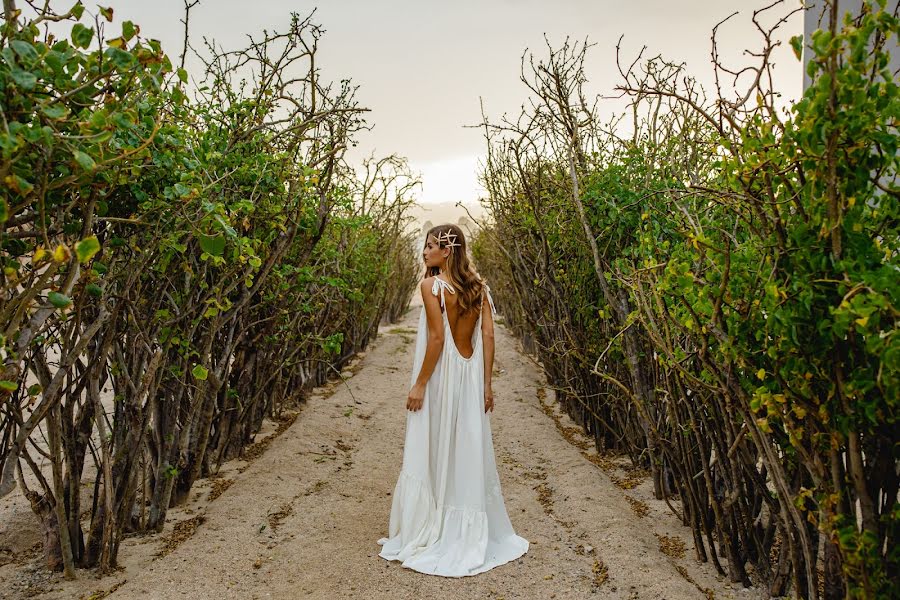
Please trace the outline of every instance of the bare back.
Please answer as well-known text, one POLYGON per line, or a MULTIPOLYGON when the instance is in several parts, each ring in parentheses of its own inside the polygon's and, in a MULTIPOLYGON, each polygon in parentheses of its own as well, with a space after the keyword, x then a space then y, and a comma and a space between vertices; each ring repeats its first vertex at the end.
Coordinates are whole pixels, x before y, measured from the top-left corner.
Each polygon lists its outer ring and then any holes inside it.
POLYGON ((470 310, 466 315, 459 315, 460 309, 457 294, 448 294, 445 296, 446 312, 448 321, 455 346, 464 359, 472 356, 474 352, 472 341, 476 326, 478 322, 478 318, 481 313, 480 307, 470 310))

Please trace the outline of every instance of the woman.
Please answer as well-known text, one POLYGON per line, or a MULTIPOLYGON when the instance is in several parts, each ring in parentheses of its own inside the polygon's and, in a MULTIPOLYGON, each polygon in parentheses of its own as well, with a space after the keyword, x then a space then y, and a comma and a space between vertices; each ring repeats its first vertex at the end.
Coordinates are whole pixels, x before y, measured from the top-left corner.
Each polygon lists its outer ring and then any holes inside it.
POLYGON ((456 225, 439 225, 428 231, 423 252, 427 275, 420 285, 424 305, 420 317, 410 390, 407 401, 407 424, 402 467, 393 495, 388 538, 380 539, 382 558, 401 561, 403 566, 428 574, 456 577, 478 574, 521 556, 528 550, 529 542, 515 534, 505 508, 494 456, 489 415, 493 410, 491 379, 494 355, 493 302, 487 287, 469 265, 463 232, 456 225))

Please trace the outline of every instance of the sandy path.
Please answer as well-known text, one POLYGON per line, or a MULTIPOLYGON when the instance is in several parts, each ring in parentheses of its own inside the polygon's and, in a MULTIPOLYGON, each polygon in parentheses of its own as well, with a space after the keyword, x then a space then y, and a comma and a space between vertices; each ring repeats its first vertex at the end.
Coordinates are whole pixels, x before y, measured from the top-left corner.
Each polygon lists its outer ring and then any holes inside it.
POLYGON ((400 468, 405 420, 405 399, 419 308, 415 305, 398 326, 384 327, 374 345, 353 368, 348 387, 340 385, 312 396, 294 423, 254 463, 232 463, 222 476, 234 482, 213 502, 206 501, 210 481, 198 487, 192 504, 171 512, 172 524, 202 517, 194 533, 167 554, 155 559, 172 525, 160 536, 127 539, 119 556, 125 570, 98 581, 83 575, 77 582, 47 581, 41 598, 97 598, 110 591, 113 599, 186 598, 354 598, 393 599, 633 598, 706 599, 701 588, 714 592, 715 598, 758 598, 757 590, 742 590, 718 579, 710 566, 696 563, 689 533, 661 502, 650 499, 648 481, 626 491, 612 482, 627 480, 627 472, 605 465, 605 471, 587 459, 593 452, 569 429, 572 423, 554 409, 552 394, 546 394, 538 368, 517 350, 516 341, 498 326, 495 385, 496 409, 491 418, 503 493, 516 532, 532 542, 529 552, 520 559, 474 577, 454 579, 422 575, 379 558, 376 540, 386 534, 392 491, 400 468), (681 559, 663 554, 659 536, 668 536, 671 545, 683 541, 687 551, 681 559), (639 518, 637 506, 645 506, 647 515, 639 518))

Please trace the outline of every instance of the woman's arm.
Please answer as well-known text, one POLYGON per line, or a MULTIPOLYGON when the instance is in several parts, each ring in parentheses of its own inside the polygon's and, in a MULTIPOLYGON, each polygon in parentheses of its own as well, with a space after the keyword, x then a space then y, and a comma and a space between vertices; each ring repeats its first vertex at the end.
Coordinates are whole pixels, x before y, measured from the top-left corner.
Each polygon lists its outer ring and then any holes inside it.
POLYGON ((493 411, 494 403, 492 389, 492 376, 495 348, 494 329, 494 325, 491 306, 487 296, 487 291, 485 291, 482 301, 482 307, 481 330, 483 346, 484 370, 484 388, 485 412, 493 411))
POLYGON ((428 277, 421 283, 420 289, 426 313, 428 332, 425 355, 416 381, 409 393, 406 409, 414 411, 421 409, 424 402, 425 387, 436 365, 444 345, 444 329, 439 298, 431 294, 431 288, 434 282, 434 277, 428 277))

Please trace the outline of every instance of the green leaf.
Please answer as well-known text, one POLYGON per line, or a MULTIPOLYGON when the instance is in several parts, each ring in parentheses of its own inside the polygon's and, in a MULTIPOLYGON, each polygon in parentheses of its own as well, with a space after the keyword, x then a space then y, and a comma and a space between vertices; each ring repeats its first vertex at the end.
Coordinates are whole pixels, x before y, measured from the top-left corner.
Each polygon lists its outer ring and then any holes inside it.
POLYGON ((751 399, 750 403, 750 407, 751 411, 755 412, 759 411, 762 404, 762 398, 758 395, 754 395, 751 399))
POLYGON ((76 19, 80 19, 84 11, 84 6, 80 0, 69 10, 76 19))
POLYGON ((18 383, 6 380, 0 380, 0 389, 10 392, 15 392, 18 388, 18 383))
POLYGON ((85 263, 91 259, 101 248, 100 244, 96 236, 91 236, 82 240, 76 244, 76 253, 80 262, 85 263))
POLYGON ((139 30, 132 21, 124 21, 122 25, 122 36, 126 41, 132 39, 139 30))
POLYGON ((10 186, 13 190, 18 192, 21 196, 25 197, 33 191, 34 187, 30 182, 17 175, 14 175, 10 186))
POLYGON ((803 35, 793 36, 790 40, 790 44, 793 50, 795 56, 799 61, 802 55, 803 39, 803 35))
POLYGON ((58 292, 50 292, 48 295, 48 299, 51 304, 57 308, 65 308, 72 304, 72 300, 67 296, 58 292))
POLYGON ((62 70, 66 58, 64 54, 56 50, 52 50, 46 54, 44 58, 45 63, 56 73, 59 74, 62 70))
POLYGON ((177 71, 177 75, 180 81, 184 83, 188 83, 188 74, 186 70, 180 67, 177 71))
POLYGON ((103 289, 99 285, 91 283, 93 284, 88 284, 85 288, 88 293, 93 296, 100 298, 103 294, 103 289))
MULTIPOLYGON (((115 66, 121 70, 127 70, 133 67, 137 62, 133 55, 129 52, 116 47, 109 47, 104 53, 107 57, 115 66)), ((109 43, 113 43, 111 39, 109 43)))
POLYGON ((73 43, 76 47, 83 48, 87 48, 90 44, 93 38, 94 33, 93 29, 86 27, 80 23, 76 23, 73 27, 71 37, 73 43))
POLYGON ((13 67, 10 71, 11 76, 16 85, 25 90, 32 90, 35 86, 37 82, 37 78, 33 73, 21 69, 17 67, 13 67))
POLYGON ((112 7, 98 7, 102 16, 109 22, 113 21, 113 16, 114 10, 112 7))
POLYGON ((197 365, 192 369, 192 373, 195 378, 202 381, 206 380, 208 376, 208 370, 201 365, 197 365))
POLYGON ((94 160, 87 154, 81 151, 76 150, 74 153, 74 157, 76 161, 81 167, 87 171, 91 171, 96 167, 94 160))
POLYGON ((33 45, 23 40, 12 40, 9 44, 15 52, 22 60, 32 64, 38 60, 39 56, 33 45))
POLYGON ((212 236, 200 235, 199 242, 202 250, 207 253, 213 256, 220 256, 224 253, 225 245, 225 238, 221 235, 212 236))
POLYGON ((41 111, 46 117, 56 120, 61 119, 65 117, 68 111, 65 106, 59 105, 53 105, 49 106, 42 106, 41 111))

